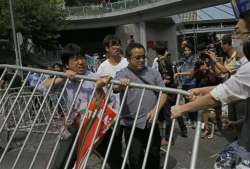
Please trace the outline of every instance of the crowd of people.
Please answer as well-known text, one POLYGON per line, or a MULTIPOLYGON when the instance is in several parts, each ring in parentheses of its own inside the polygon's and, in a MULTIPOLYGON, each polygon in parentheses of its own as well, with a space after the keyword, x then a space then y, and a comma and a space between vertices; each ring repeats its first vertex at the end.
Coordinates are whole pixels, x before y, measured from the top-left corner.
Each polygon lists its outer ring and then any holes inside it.
MULTIPOLYGON (((194 45, 189 39, 183 39, 180 45, 180 55, 174 65, 171 59, 171 56, 164 45, 158 44, 155 45, 156 56, 152 67, 146 66, 146 51, 143 45, 134 41, 128 43, 124 56, 121 55, 121 40, 114 35, 107 35, 103 41, 103 47, 105 51, 106 59, 98 67, 96 72, 92 72, 87 69, 86 59, 80 47, 76 44, 70 43, 65 46, 61 57, 63 65, 57 64, 47 68, 51 71, 65 71, 70 81, 66 88, 66 92, 68 104, 74 103, 72 114, 70 114, 69 122, 66 127, 70 134, 68 138, 63 138, 60 142, 60 148, 56 156, 52 169, 59 169, 64 168, 69 154, 77 133, 78 128, 75 124, 76 112, 79 112, 83 107, 87 107, 90 101, 92 93, 96 87, 94 98, 99 99, 104 99, 107 92, 107 87, 111 79, 119 80, 120 84, 113 85, 113 93, 110 98, 109 105, 117 112, 119 111, 121 99, 124 96, 126 88, 132 82, 163 87, 180 88, 190 92, 190 96, 184 98, 186 104, 180 105, 175 105, 176 101, 176 95, 163 93, 160 98, 159 109, 157 109, 157 105, 158 93, 152 90, 146 90, 143 99, 139 113, 129 154, 129 163, 127 163, 126 168, 135 169, 141 168, 151 128, 151 124, 155 116, 159 113, 159 117, 160 125, 165 124, 163 133, 160 133, 158 122, 154 129, 154 133, 149 152, 149 156, 146 168, 151 169, 156 169, 160 168, 160 150, 161 146, 168 145, 171 126, 173 118, 177 118, 182 137, 188 137, 188 125, 195 129, 197 120, 197 110, 203 110, 203 138, 209 138, 214 131, 214 124, 220 130, 224 127, 232 127, 237 129, 238 135, 233 143, 221 152, 218 157, 214 166, 215 169, 244 168, 250 168, 250 130, 249 100, 250 91, 249 86, 250 82, 249 77, 250 42, 249 38, 250 26, 250 13, 241 14, 239 21, 235 27, 235 33, 224 35, 220 42, 217 41, 206 44, 204 49, 200 50, 194 49, 194 45), (78 74, 96 78, 97 82, 84 81, 80 89, 77 99, 73 102, 74 96, 78 89, 79 81, 75 80, 75 76, 78 74), (226 121, 222 121, 222 108, 228 105, 228 117, 226 121), (212 112, 216 115, 211 124, 209 119, 212 112)), ((121 114, 120 125, 117 131, 112 145, 108 163, 111 169, 116 169, 121 168, 123 159, 122 154, 122 141, 124 136, 127 145, 131 133, 137 110, 140 101, 142 89, 136 88, 129 88, 127 94, 121 114)), ((40 91, 47 91, 53 84, 53 90, 61 89, 61 86, 65 84, 66 79, 63 77, 52 78, 51 76, 43 76, 41 80, 40 73, 34 73, 29 76, 29 84, 33 89, 37 86, 40 91), (39 78, 41 82, 38 84, 39 78)), ((101 155, 105 155, 111 134, 113 130, 112 128, 107 131, 105 136, 96 149, 101 155)), ((11 80, 6 74, 0 83, 1 88, 6 88, 6 82, 11 80)), ((76 150, 70 161, 69 168, 73 168, 77 157, 76 150)))

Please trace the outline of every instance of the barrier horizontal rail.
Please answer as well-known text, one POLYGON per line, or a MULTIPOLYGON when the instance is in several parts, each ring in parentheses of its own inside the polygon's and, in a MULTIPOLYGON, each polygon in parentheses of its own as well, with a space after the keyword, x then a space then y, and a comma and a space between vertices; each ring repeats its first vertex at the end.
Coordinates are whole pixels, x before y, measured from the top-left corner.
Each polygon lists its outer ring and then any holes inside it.
MULTIPOLYGON (((153 85, 143 84, 135 83, 131 82, 128 86, 140 88, 145 88, 157 91, 163 90, 161 91, 166 92, 170 94, 180 94, 185 96, 189 96, 187 95, 191 94, 186 91, 178 89, 165 87, 151 86, 153 85)), ((66 78, 67 76, 65 73, 53 71, 41 69, 31 68, 25 67, 13 66, 15 65, 0 64, 0 68, 5 68, 16 69, 24 71, 30 71, 38 73, 42 73, 52 75, 61 76, 66 78)), ((90 81, 95 81, 98 79, 82 75, 76 75, 75 78, 78 79, 84 79, 90 81)), ((111 80, 112 83, 117 84, 121 84, 120 81, 116 80, 111 80)))
MULTIPOLYGON (((69 127, 73 124, 71 115, 74 115, 79 97, 83 97, 83 93, 82 89, 86 82, 94 82, 98 79, 78 74, 75 78, 80 80, 75 82, 76 86, 71 101, 69 101, 68 86, 73 83, 67 77, 65 73, 25 67, 21 67, 10 65, 0 65, 0 68, 11 69, 17 73, 23 71, 28 73, 22 85, 16 93, 9 94, 11 83, 9 85, 2 96, 0 106, 6 106, 6 98, 10 99, 9 103, 14 103, 16 106, 11 105, 11 108, 4 112, 5 116, 4 123, 1 124, 0 133, 2 133, 5 125, 10 121, 14 122, 14 126, 8 129, 12 130, 11 136, 7 142, 4 152, 0 156, 0 168, 5 165, 8 168, 14 169, 21 165, 29 169, 35 168, 37 169, 44 168, 48 169, 60 162, 58 159, 58 152, 60 154, 62 144, 64 140, 71 139, 69 150, 64 160, 59 165, 64 163, 62 168, 68 168, 74 160, 74 155, 77 154, 77 160, 75 160, 75 169, 85 169, 89 168, 94 169, 100 168, 104 169, 108 169, 110 165, 109 157, 112 155, 112 146, 115 140, 116 135, 118 131, 119 123, 130 89, 137 88, 141 94, 133 120, 129 136, 125 142, 125 152, 121 166, 121 169, 127 168, 129 158, 132 144, 136 130, 137 122, 140 117, 140 113, 143 107, 143 101, 146 91, 151 90, 158 91, 155 102, 155 115, 151 124, 144 156, 142 163, 142 169, 147 168, 147 163, 149 159, 151 143, 158 125, 157 122, 158 111, 161 99, 164 93, 178 94, 177 104, 179 103, 180 95, 189 95, 189 93, 183 90, 156 86, 131 82, 126 88, 121 99, 121 103, 118 110, 114 110, 110 105, 113 96, 112 87, 116 84, 120 84, 120 81, 112 80, 111 85, 106 87, 107 94, 104 100, 101 108, 96 108, 92 111, 91 107, 92 101, 96 99, 97 94, 96 86, 91 90, 84 114, 82 110, 79 126, 72 134, 69 127), (15 157, 11 160, 8 150, 15 137, 22 132, 24 137, 15 157), (100 132, 107 133, 105 132, 110 131, 109 139, 106 151, 102 156, 97 155, 98 147, 96 143, 100 141, 103 136, 100 136, 100 132), (22 92, 29 75, 34 72, 40 74, 39 79, 35 87, 28 93, 22 92), (63 122, 53 121, 57 115, 57 110, 64 97, 66 97, 67 113, 64 114, 63 122), (41 84, 41 80, 44 75, 51 75, 52 83, 44 90, 42 95, 36 94, 41 84), (65 82, 60 89, 52 85, 57 77, 65 77, 65 82), (36 97, 40 97, 34 114, 32 118, 28 116, 32 109, 28 107, 32 105, 36 97), (105 113, 109 110, 116 111, 115 121, 112 120, 110 124, 106 121, 109 116, 105 113), (48 105, 51 95, 56 88, 58 90, 56 96, 53 106, 48 105), (25 153, 32 152, 32 158, 25 160, 25 153), (11 120, 14 112, 18 112, 18 116, 15 120, 11 120), (58 127, 56 132, 50 130, 54 125, 58 127), (25 101, 21 104, 19 100, 25 97, 25 101), (31 145, 34 147, 32 151, 28 150, 31 145), (107 123, 108 124, 106 129, 101 128, 107 123), (30 122, 25 124, 27 117, 30 122), (93 134, 89 139, 90 130, 93 134), (70 137, 66 137, 70 130, 70 137), (83 146, 87 146, 86 153, 83 146), (21 107, 20 110, 16 110, 16 107, 21 107), (41 160, 43 154, 47 155, 41 160), (37 130, 37 127, 41 127, 41 130, 37 130), (42 160, 43 164, 38 166, 42 160), (82 150, 84 152, 82 157, 81 155, 82 150), (64 95, 66 91, 67 96, 64 95)), ((192 163, 196 163, 198 139, 196 138, 196 145, 194 151, 192 163)), ((164 169, 166 168, 170 149, 170 146, 166 155, 164 169)), ((172 125, 171 136, 172 138, 174 125, 172 125)), ((15 74, 10 81, 14 82, 15 74)), ((2 75, 0 80, 5 76, 2 75)), ((190 165, 195 167, 195 164, 190 165)))

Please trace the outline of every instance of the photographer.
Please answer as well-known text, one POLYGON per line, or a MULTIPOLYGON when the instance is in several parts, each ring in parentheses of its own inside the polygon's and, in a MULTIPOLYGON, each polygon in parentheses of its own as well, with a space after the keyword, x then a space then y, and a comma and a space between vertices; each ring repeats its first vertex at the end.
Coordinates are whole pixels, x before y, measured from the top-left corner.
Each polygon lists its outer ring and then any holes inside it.
POLYGON ((235 73, 237 69, 237 61, 240 59, 238 54, 236 50, 233 48, 232 43, 232 36, 230 35, 224 35, 222 39, 222 43, 221 46, 223 51, 227 56, 227 57, 224 62, 224 64, 220 63, 220 62, 217 58, 216 54, 214 52, 210 51, 207 52, 208 58, 214 63, 216 70, 220 71, 217 73, 222 74, 226 74, 230 75, 235 73))
MULTIPOLYGON (((178 105, 171 108, 172 118, 175 118, 180 116, 187 112, 201 110, 212 106, 219 102, 226 104, 238 100, 249 99, 250 95, 250 68, 249 70, 250 62, 245 62, 237 71, 234 75, 233 75, 225 82, 217 86, 213 87, 197 88, 190 91, 193 95, 193 97, 190 97, 191 102, 183 105, 178 105)), ((250 169, 250 137, 249 133, 250 127, 250 104, 248 104, 248 110, 244 120, 242 129, 238 140, 230 145, 219 154, 214 167, 216 169, 237 168, 241 168, 250 169)), ((248 37, 250 30, 250 11, 240 15, 240 19, 235 27, 236 34, 243 45, 243 50, 246 58, 250 61, 250 41, 248 37)))
MULTIPOLYGON (((218 85, 220 83, 220 79, 211 69, 211 65, 207 62, 201 60, 195 63, 194 74, 194 78, 196 81, 196 87, 202 87, 218 85)), ((214 127, 210 128, 209 127, 209 114, 211 111, 211 109, 207 109, 203 114, 203 119, 204 127, 203 129, 204 131, 202 135, 203 138, 212 138, 214 130, 213 131, 214 127)), ((214 108, 216 115, 216 120, 218 128, 220 128, 221 124, 221 120, 220 116, 221 112, 221 106, 219 105, 217 106, 214 107, 214 108)), ((213 126, 214 126, 213 122, 212 125, 213 126)))

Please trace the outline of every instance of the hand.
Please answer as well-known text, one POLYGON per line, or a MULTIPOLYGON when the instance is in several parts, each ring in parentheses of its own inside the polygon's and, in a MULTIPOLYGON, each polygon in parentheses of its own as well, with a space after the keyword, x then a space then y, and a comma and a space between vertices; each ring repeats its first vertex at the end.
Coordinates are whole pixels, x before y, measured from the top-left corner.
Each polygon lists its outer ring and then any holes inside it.
POLYGON ((226 119, 224 120, 223 121, 223 127, 227 129, 233 129, 233 122, 227 119, 226 119))
POLYGON ((213 52, 209 50, 209 51, 205 53, 210 57, 211 60, 216 61, 216 59, 217 55, 213 52))
POLYGON ((129 85, 130 80, 128 79, 122 79, 120 80, 121 84, 120 85, 125 87, 129 85))
POLYGON ((120 92, 124 90, 125 90, 125 88, 129 85, 130 81, 129 79, 120 79, 120 83, 121 84, 113 85, 113 90, 115 93, 120 92))
POLYGON ((175 79, 181 75, 180 73, 175 73, 174 75, 174 79, 175 79))
POLYGON ((147 112, 147 117, 146 118, 148 122, 152 123, 154 118, 156 114, 156 112, 154 108, 153 110, 151 110, 148 114, 147 112))
POLYGON ((172 119, 182 116, 184 113, 184 111, 181 105, 174 105, 176 106, 172 106, 171 109, 171 117, 172 119))
POLYGON ((112 78, 111 76, 107 75, 105 76, 101 76, 101 79, 102 83, 106 84, 105 85, 109 84, 112 78))
POLYGON ((172 81, 168 80, 163 80, 163 83, 167 85, 168 84, 172 81))
POLYGON ((189 100, 191 102, 195 101, 198 97, 198 96, 192 94, 185 97, 185 98, 189 100))
POLYGON ((74 80, 77 74, 77 73, 71 70, 67 70, 66 72, 67 76, 69 79, 70 80, 74 80))
POLYGON ((199 96, 207 94, 207 90, 204 88, 195 88, 187 91, 193 96, 199 96))

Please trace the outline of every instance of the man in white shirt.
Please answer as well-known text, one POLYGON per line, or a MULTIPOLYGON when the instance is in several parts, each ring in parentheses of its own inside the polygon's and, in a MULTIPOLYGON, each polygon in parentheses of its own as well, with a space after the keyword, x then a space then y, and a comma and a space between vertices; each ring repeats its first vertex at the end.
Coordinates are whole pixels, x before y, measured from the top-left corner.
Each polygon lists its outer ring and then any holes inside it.
MULTIPOLYGON (((205 109, 211 107, 218 101, 225 103, 229 103, 233 101, 244 99, 249 99, 250 95, 250 62, 244 62, 244 64, 237 70, 236 74, 231 76, 227 81, 215 87, 210 87, 194 89, 189 92, 195 97, 190 97, 193 101, 183 105, 174 106, 171 108, 172 114, 172 119, 180 116, 187 112, 200 110, 205 109)), ((250 128, 250 105, 249 105, 240 136, 237 142, 232 144, 220 154, 216 161, 215 168, 220 168, 233 167, 228 165, 234 164, 239 168, 241 167, 250 168, 250 136, 249 132, 250 128)), ((250 43, 249 39, 250 25, 250 11, 241 15, 239 20, 235 28, 237 36, 242 40, 242 47, 246 58, 250 61, 250 43)))
MULTIPOLYGON (((102 63, 100 65, 97 71, 97 74, 101 76, 110 76, 114 78, 116 73, 117 72, 124 68, 128 66, 128 62, 127 59, 121 56, 121 42, 119 38, 114 35, 108 35, 104 38, 103 42, 103 46, 105 50, 107 59, 102 63)), ((113 142, 110 155, 110 159, 111 161, 109 162, 111 169, 115 169, 120 168, 123 160, 121 156, 122 150, 122 136, 123 132, 121 127, 120 126, 116 132, 115 138, 113 142)), ((114 110, 118 113, 120 105, 120 99, 119 94, 113 94, 111 95, 112 103, 108 105, 112 106, 114 110)), ((102 145, 99 146, 99 152, 103 152, 102 155, 105 155, 106 151, 106 146, 109 144, 104 142, 103 140, 102 145)), ((112 133, 112 129, 106 135, 104 139, 108 141, 110 136, 108 135, 112 133)))

